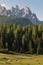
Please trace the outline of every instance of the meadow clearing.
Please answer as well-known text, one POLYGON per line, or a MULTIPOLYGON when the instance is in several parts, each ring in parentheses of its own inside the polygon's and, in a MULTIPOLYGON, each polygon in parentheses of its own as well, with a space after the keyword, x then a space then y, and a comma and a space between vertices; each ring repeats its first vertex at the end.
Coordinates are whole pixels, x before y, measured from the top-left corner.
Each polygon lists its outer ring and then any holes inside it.
POLYGON ((35 55, 23 54, 15 54, 17 55, 13 54, 15 55, 9 54, 4 54, 0 53, 0 65, 43 65, 43 55, 35 55))

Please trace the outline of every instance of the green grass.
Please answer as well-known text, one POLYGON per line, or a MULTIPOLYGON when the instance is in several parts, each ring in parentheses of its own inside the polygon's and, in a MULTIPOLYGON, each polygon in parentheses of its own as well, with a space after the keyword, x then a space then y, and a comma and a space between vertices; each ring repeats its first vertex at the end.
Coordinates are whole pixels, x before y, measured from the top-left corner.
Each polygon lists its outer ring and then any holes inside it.
POLYGON ((0 65, 43 65, 43 55, 31 55, 19 54, 15 55, 7 54, 1 54, 0 52, 0 65))

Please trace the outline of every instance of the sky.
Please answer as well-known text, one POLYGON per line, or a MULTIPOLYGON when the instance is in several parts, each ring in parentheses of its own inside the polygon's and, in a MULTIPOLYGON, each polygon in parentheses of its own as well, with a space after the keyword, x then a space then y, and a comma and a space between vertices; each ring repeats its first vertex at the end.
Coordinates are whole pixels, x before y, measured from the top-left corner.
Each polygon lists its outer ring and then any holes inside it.
POLYGON ((0 5, 7 7, 7 9, 10 9, 13 5, 15 7, 17 4, 19 7, 20 8, 24 8, 22 7, 28 6, 32 12, 33 13, 35 13, 39 20, 43 21, 43 0, 0 0, 0 5))

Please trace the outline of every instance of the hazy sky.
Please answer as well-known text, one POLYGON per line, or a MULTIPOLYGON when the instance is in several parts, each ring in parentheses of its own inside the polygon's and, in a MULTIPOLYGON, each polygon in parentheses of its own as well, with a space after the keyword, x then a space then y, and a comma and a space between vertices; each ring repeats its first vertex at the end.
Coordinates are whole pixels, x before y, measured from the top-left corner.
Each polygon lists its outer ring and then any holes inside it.
POLYGON ((0 4, 6 6, 7 8, 11 8, 13 5, 15 7, 17 4, 19 7, 20 8, 24 8, 22 7, 28 6, 32 12, 34 12, 37 16, 39 20, 43 20, 43 0, 0 0, 0 4))

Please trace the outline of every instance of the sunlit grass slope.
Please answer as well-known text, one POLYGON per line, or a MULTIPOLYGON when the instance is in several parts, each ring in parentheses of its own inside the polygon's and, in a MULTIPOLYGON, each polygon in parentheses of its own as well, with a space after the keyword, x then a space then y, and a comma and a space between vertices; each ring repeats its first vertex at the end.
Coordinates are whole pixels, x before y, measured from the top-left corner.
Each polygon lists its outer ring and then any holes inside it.
POLYGON ((12 55, 8 54, 10 55, 6 54, 1 54, 0 52, 0 65, 43 65, 43 55, 24 55, 24 54, 12 55))

